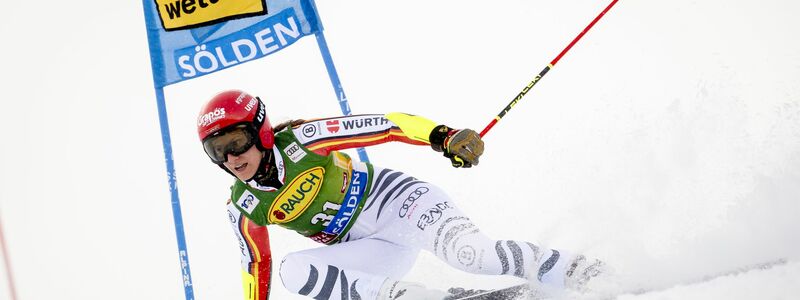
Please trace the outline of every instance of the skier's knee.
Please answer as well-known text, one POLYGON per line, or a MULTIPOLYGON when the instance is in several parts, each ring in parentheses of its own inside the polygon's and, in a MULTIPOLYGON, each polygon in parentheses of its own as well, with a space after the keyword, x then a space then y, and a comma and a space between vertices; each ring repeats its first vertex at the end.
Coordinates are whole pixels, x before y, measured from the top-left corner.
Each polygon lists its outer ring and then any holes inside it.
POLYGON ((319 276, 319 270, 311 264, 305 255, 292 253, 285 256, 281 263, 279 273, 282 282, 285 288, 296 293, 309 281, 319 276))
POLYGON ((481 263, 479 262, 484 253, 491 253, 494 245, 494 241, 478 231, 467 231, 445 240, 441 254, 442 258, 450 265, 454 267, 465 271, 472 272, 480 268, 481 263))

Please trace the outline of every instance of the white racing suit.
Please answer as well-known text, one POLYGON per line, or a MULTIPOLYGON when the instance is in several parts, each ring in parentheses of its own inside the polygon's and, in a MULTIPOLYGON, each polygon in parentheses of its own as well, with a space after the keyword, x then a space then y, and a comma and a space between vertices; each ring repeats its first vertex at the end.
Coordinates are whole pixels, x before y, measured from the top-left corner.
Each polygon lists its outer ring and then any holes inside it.
MULTIPOLYGON (((540 247, 524 241, 496 240, 487 237, 456 205, 443 191, 434 185, 417 179, 401 172, 373 166, 372 187, 365 200, 363 209, 352 227, 337 244, 290 253, 282 259, 279 272, 284 287, 292 292, 317 299, 376 299, 381 286, 388 280, 400 280, 412 267, 420 250, 428 251, 454 268, 475 274, 508 275, 562 286, 572 258, 565 253, 540 247)), ((250 222, 231 205, 229 205, 230 218, 242 249, 243 279, 246 299, 267 299, 269 292, 271 263, 266 228, 250 222)), ((365 132, 386 132, 398 126, 384 119, 373 126, 363 126, 358 136, 363 139, 365 132)), ((342 139, 337 141, 348 148, 364 145, 342 139)), ((368 143, 375 144, 391 140, 403 140, 395 135, 389 139, 368 143)), ((301 139, 304 145, 311 147, 315 141, 301 139)), ((299 137, 304 133, 299 125, 294 130, 299 137)), ((333 119, 326 119, 327 124, 332 124, 333 119)), ((328 150, 342 149, 329 146, 328 150)))
POLYGON ((438 187, 400 172, 376 167, 372 191, 368 196, 364 210, 342 243, 293 253, 286 256, 281 263, 279 274, 285 287, 291 291, 317 299, 374 299, 383 282, 388 278, 399 280, 409 271, 415 261, 420 249, 428 251, 455 268, 472 273, 495 275, 505 274, 525 278, 535 278, 555 284, 562 282, 567 260, 563 259, 558 251, 540 248, 528 242, 490 239, 456 207, 455 203, 438 187))

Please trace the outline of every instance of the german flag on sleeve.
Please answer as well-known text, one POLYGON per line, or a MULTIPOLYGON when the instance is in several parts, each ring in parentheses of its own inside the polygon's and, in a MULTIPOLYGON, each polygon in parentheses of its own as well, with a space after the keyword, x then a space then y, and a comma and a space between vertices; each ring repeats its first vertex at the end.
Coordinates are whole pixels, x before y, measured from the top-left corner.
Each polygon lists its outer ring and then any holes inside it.
POLYGON ((389 115, 355 115, 333 118, 310 120, 292 128, 297 138, 309 149, 320 155, 326 155, 332 151, 353 148, 365 147, 394 141, 417 145, 428 145, 427 135, 422 138, 409 136, 406 131, 385 116, 389 115))

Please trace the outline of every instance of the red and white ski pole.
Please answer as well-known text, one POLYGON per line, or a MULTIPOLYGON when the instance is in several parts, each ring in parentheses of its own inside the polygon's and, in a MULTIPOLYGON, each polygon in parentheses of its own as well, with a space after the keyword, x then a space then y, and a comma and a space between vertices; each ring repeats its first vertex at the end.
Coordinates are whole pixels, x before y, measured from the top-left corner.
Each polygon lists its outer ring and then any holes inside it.
POLYGON ((561 52, 552 62, 548 65, 525 87, 522 90, 480 133, 482 138, 500 119, 504 117, 507 112, 525 95, 526 95, 531 88, 552 68, 556 65, 556 64, 583 36, 585 34, 619 1, 617 0, 613 0, 577 37, 564 49, 561 52))

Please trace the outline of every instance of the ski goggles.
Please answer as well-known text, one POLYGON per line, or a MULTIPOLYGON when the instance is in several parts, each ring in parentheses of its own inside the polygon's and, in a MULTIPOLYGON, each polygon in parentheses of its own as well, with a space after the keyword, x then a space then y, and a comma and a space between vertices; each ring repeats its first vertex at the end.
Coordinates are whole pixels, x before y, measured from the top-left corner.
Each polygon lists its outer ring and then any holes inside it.
POLYGON ((254 131, 246 125, 239 125, 228 130, 222 131, 208 138, 203 141, 203 146, 206 153, 213 162, 217 164, 221 164, 227 161, 228 154, 236 156, 241 155, 255 145, 256 141, 256 135, 254 131))

